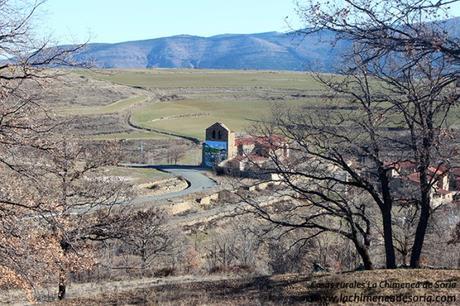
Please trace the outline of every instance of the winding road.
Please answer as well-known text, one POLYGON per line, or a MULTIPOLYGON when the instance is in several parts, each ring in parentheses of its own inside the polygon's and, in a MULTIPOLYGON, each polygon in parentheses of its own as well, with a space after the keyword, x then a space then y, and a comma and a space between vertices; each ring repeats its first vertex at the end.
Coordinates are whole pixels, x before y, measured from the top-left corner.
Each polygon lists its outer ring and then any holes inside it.
POLYGON ((181 177, 186 180, 189 186, 186 189, 161 195, 151 195, 141 196, 133 200, 132 204, 141 204, 153 201, 171 200, 175 198, 182 197, 193 193, 205 191, 213 188, 217 185, 217 183, 204 174, 207 170, 200 167, 192 166, 151 165, 129 164, 123 166, 133 168, 151 168, 170 173, 174 176, 181 177))

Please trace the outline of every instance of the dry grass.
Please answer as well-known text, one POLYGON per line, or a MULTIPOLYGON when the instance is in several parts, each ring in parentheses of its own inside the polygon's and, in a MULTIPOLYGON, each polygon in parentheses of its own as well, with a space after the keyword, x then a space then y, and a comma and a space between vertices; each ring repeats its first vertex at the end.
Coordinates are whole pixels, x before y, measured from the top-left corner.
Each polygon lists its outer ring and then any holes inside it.
POLYGON ((263 87, 283 89, 300 89, 311 88, 317 90, 321 90, 320 86, 314 79, 312 75, 304 72, 272 71, 255 71, 233 70, 202 70, 174 69, 111 69, 98 72, 92 71, 78 71, 84 76, 114 83, 115 84, 131 86, 137 86, 150 89, 155 88, 214 88, 218 87, 222 88, 243 87, 263 87))
POLYGON ((135 105, 143 103, 148 101, 148 97, 144 96, 136 96, 125 99, 119 100, 107 105, 99 106, 85 106, 69 107, 57 108, 56 111, 58 114, 65 115, 95 115, 111 113, 119 113, 125 111, 129 109, 135 105))
MULTIPOLYGON (((457 300, 450 305, 457 305, 460 298, 460 270, 378 270, 335 274, 327 274, 311 276, 304 276, 296 274, 240 279, 234 279, 211 281, 188 281, 183 283, 153 284, 149 287, 130 289, 109 290, 96 296, 88 297, 78 297, 56 304, 60 305, 137 305, 141 304, 154 305, 303 305, 312 300, 319 298, 331 298, 350 295, 379 296, 396 296, 400 295, 405 297, 424 296, 440 297, 445 296, 455 296, 457 300), (420 288, 398 289, 379 288, 383 281, 394 283, 406 283, 427 282, 433 284, 441 282, 449 284, 455 288, 438 288, 424 289, 420 288), (337 286, 341 284, 349 286, 356 283, 371 284, 377 284, 377 288, 363 288, 325 289, 317 288, 323 286, 337 286), (315 287, 312 283, 321 284, 315 287)), ((330 304, 351 305, 380 305, 399 304, 387 302, 365 303, 337 303, 329 302, 330 304)), ((427 305, 430 303, 416 302, 408 305, 427 305)), ((319 305, 317 301, 310 305, 319 305)))

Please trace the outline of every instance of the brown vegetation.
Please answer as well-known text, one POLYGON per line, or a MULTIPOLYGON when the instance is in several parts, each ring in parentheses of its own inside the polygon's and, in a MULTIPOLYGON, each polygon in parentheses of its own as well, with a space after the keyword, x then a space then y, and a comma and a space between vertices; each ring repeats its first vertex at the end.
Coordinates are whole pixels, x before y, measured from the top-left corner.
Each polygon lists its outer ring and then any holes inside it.
MULTIPOLYGON (((357 296, 358 298, 386 296, 391 301, 392 296, 403 296, 415 299, 419 297, 443 298, 451 300, 450 304, 454 305, 458 301, 460 274, 456 271, 434 270, 388 270, 384 271, 346 273, 340 274, 321 274, 314 276, 305 276, 297 274, 280 275, 269 277, 264 277, 222 280, 201 280, 186 281, 169 284, 147 285, 135 290, 112 288, 101 294, 93 297, 87 297, 73 298, 57 305, 106 304, 112 304, 119 305, 123 304, 194 305, 298 305, 326 303, 333 305, 368 305, 368 302, 340 302, 340 298, 357 296), (429 289, 417 288, 398 289, 382 288, 391 284, 408 283, 426 282, 446 286, 442 288, 433 288, 429 289), (368 288, 366 284, 377 284, 377 288, 368 288), (334 285, 342 287, 332 290, 327 288, 334 285), (356 288, 357 284, 365 284, 365 288, 356 288), (457 299, 452 301, 453 297, 457 299)), ((387 302, 383 300, 375 305, 385 305, 389 304, 398 305, 403 303, 393 302, 387 302)), ((428 305, 433 303, 419 301, 414 304, 421 305, 428 305)))

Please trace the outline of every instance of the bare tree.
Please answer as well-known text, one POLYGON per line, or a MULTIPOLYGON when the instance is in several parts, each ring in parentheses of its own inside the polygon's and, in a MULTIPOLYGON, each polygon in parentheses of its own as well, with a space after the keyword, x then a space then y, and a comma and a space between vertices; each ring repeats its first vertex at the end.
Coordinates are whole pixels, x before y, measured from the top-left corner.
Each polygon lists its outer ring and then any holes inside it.
POLYGON ((259 251, 261 247, 262 241, 259 237, 257 226, 254 222, 249 222, 249 216, 234 216, 229 224, 223 229, 216 231, 215 236, 209 241, 209 245, 205 247, 206 259, 207 267, 210 272, 223 271, 234 269, 238 271, 254 271, 256 267, 259 251))
MULTIPOLYGON (((305 235, 297 240, 294 244, 301 244, 327 233, 336 234, 353 243, 366 269, 373 269, 374 265, 370 256, 371 237, 374 220, 372 220, 372 207, 368 207, 367 198, 357 193, 347 194, 341 186, 327 180, 340 180, 340 178, 334 178, 330 176, 331 168, 323 163, 310 161, 295 169, 290 168, 290 172, 285 168, 287 163, 283 163, 282 179, 294 193, 293 198, 274 205, 268 206, 256 198, 246 198, 245 201, 250 204, 256 214, 263 219, 275 224, 280 227, 285 227, 287 232, 301 229, 305 229, 305 235), (318 178, 318 181, 306 177, 310 176, 318 178), (325 179, 319 179, 322 175, 325 179)), ((281 168, 273 170, 281 174, 281 168)))
MULTIPOLYGON (((274 150, 271 154, 273 168, 268 170, 281 175, 282 180, 295 192, 299 194, 319 210, 303 222, 305 227, 313 217, 331 214, 330 210, 340 201, 340 208, 346 212, 332 214, 340 220, 346 220, 352 229, 363 222, 369 224, 365 212, 353 209, 352 199, 357 194, 362 194, 371 200, 360 208, 369 210, 372 202, 380 211, 386 258, 386 267, 396 268, 392 222, 392 211, 395 205, 403 203, 417 206, 420 211, 412 248, 411 266, 418 267, 424 238, 432 209, 431 196, 441 180, 447 173, 450 166, 449 157, 455 149, 449 142, 451 138, 448 116, 452 109, 457 106, 458 96, 453 85, 458 75, 443 59, 434 58, 431 54, 419 59, 414 65, 404 66, 409 61, 400 55, 396 58, 390 56, 373 61, 368 61, 364 50, 359 49, 355 55, 353 69, 347 70, 343 77, 316 75, 317 80, 330 91, 330 104, 338 106, 319 114, 311 114, 308 109, 276 111, 272 122, 259 130, 266 135, 280 134, 292 143, 293 159, 286 161, 280 159, 274 150), (414 175, 393 177, 392 173, 405 161, 414 165, 414 175)), ((294 226, 288 222, 285 226, 294 226)), ((359 246, 356 251, 361 254, 359 246)), ((329 225, 324 230, 333 227, 329 225)))
POLYGON ((167 162, 171 164, 175 164, 176 165, 184 156, 186 151, 184 147, 179 145, 173 145, 167 152, 167 162))
MULTIPOLYGON (((327 2, 314 0, 298 0, 297 5, 297 10, 300 17, 304 22, 306 27, 298 31, 301 35, 314 33, 323 30, 328 30, 333 32, 338 40, 350 40, 363 46, 372 51, 366 60, 373 60, 389 53, 405 54, 409 51, 416 51, 419 56, 436 53, 442 55, 447 60, 459 61, 460 57, 460 38, 454 35, 454 26, 450 25, 442 20, 449 17, 449 10, 451 5, 460 2, 456 0, 390 0, 383 3, 377 0, 359 0, 331 1, 327 2)), ((406 62, 408 67, 415 62, 406 62)))
POLYGON ((411 1, 397 0, 382 4, 375 2, 347 0, 343 3, 307 1, 297 6, 308 27, 299 33, 308 34, 326 29, 335 32, 335 40, 348 39, 352 42, 348 61, 340 71, 345 77, 328 77, 317 75, 317 80, 324 85, 333 98, 332 102, 342 110, 313 115, 305 111, 287 111, 283 114, 277 113, 274 120, 276 128, 265 128, 266 133, 279 132, 293 143, 298 156, 294 163, 284 164, 273 154, 274 168, 291 188, 305 196, 305 190, 293 179, 298 177, 332 186, 341 186, 341 194, 349 193, 351 188, 364 192, 379 209, 381 213, 387 268, 396 268, 396 261, 393 238, 392 211, 395 205, 406 203, 417 206, 420 210, 411 253, 411 267, 418 267, 432 208, 431 194, 450 166, 448 157, 453 148, 447 145, 451 136, 449 114, 458 104, 458 96, 454 85, 458 77, 455 61, 458 55, 458 39, 451 36, 443 23, 438 21, 440 12, 452 1, 411 1), (402 162, 415 163, 417 189, 404 196, 402 179, 392 179, 392 174, 402 162), (314 170, 301 168, 313 163, 324 165, 330 170, 320 173, 314 170))
POLYGON ((74 271, 91 268, 92 255, 90 242, 121 237, 125 220, 118 215, 112 215, 113 210, 121 211, 121 206, 129 203, 131 196, 131 187, 121 180, 103 176, 102 170, 106 167, 118 164, 117 144, 109 142, 96 146, 75 140, 70 141, 65 138, 58 138, 43 155, 37 157, 37 163, 35 167, 35 173, 40 175, 42 180, 37 187, 37 199, 46 204, 35 211, 41 216, 43 224, 59 244, 62 257, 55 256, 60 267, 58 298, 64 300, 69 271, 74 271))
POLYGON ((167 220, 167 216, 165 212, 160 209, 153 208, 146 211, 140 211, 127 216, 127 224, 124 230, 124 235, 121 239, 124 245, 123 249, 130 254, 139 256, 141 263, 140 268, 143 274, 153 265, 158 257, 167 255, 173 251, 176 245, 175 236, 172 230, 168 228, 166 224, 167 220))
POLYGON ((410 256, 414 239, 415 234, 415 230, 417 223, 419 217, 417 207, 413 205, 409 205, 407 206, 400 206, 396 208, 393 219, 393 234, 395 243, 394 245, 395 249, 400 255, 403 266, 408 266, 409 262, 408 260, 410 256))
POLYGON ((82 45, 65 48, 53 48, 49 39, 39 39, 34 34, 34 16, 45 1, 22 1, 2 0, 0 4, 0 55, 2 60, 0 66, 0 173, 5 180, 0 189, 0 228, 0 239, 9 243, 2 243, 0 266, 2 283, 14 283, 29 289, 41 281, 45 281, 48 274, 39 271, 53 270, 46 263, 53 263, 54 257, 49 255, 59 248, 57 242, 30 216, 45 208, 50 203, 37 197, 39 193, 36 187, 41 178, 34 171, 36 162, 33 157, 47 151, 49 133, 56 124, 48 114, 47 110, 39 102, 41 89, 46 86, 48 81, 59 73, 55 70, 49 70, 49 66, 60 66, 72 63, 71 55, 83 47, 82 45))

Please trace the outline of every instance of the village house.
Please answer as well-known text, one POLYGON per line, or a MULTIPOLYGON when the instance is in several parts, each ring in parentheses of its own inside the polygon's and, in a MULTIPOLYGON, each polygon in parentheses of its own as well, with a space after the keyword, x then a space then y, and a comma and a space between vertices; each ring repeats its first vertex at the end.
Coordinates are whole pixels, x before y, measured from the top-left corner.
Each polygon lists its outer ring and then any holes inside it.
POLYGON ((237 135, 222 123, 216 122, 205 130, 205 142, 203 143, 202 158, 202 166, 215 169, 219 173, 237 176, 253 177, 262 175, 264 169, 268 169, 268 166, 273 157, 284 159, 289 157, 289 146, 283 137, 277 135, 265 136, 237 135))
MULTIPOLYGON (((242 177, 253 177, 270 179, 277 175, 270 172, 273 167, 273 158, 284 160, 290 157, 290 147, 284 138, 278 135, 260 136, 237 134, 229 129, 224 123, 216 122, 205 130, 205 139, 202 149, 202 166, 214 169, 216 173, 242 177)), ((460 168, 454 168, 449 171, 442 167, 431 166, 428 170, 430 179, 435 181, 430 195, 432 204, 435 207, 445 203, 450 203, 460 198, 460 168)), ((391 169, 389 173, 393 186, 403 194, 409 192, 416 192, 420 178, 416 164, 411 161, 400 161, 394 162, 388 161, 384 165, 391 169)), ((368 160, 353 159, 348 162, 356 167, 362 166, 362 171, 369 171, 370 164, 368 160)), ((331 168, 331 172, 345 180, 349 179, 348 174, 331 168)))
MULTIPOLYGON (((433 207, 436 207, 442 204, 449 203, 453 201, 456 194, 457 193, 455 189, 451 190, 450 178, 453 174, 444 167, 438 167, 430 166, 428 169, 428 179, 434 183, 430 195, 430 199, 433 207)), ((418 171, 415 163, 411 161, 402 161, 400 162, 389 162, 385 164, 390 167, 391 167, 390 176, 401 188, 404 187, 408 188, 418 186, 420 182, 420 174, 418 171)))
MULTIPOLYGON (((434 183, 430 195, 430 199, 433 207, 437 207, 442 204, 451 203, 456 201, 460 201, 460 168, 456 168, 448 169, 444 167, 438 167, 430 166, 428 169, 428 179, 434 183)), ((410 198, 410 194, 419 192, 420 175, 417 169, 417 165, 412 161, 407 160, 403 161, 388 161, 383 164, 388 170, 388 176, 390 179, 390 185, 397 198, 404 199, 410 198)), ((348 165, 357 170, 361 175, 365 176, 369 179, 376 176, 374 165, 368 158, 362 157, 357 158, 349 158, 348 165)), ((334 175, 338 178, 345 180, 352 180, 347 172, 339 170, 335 170, 334 175)))

